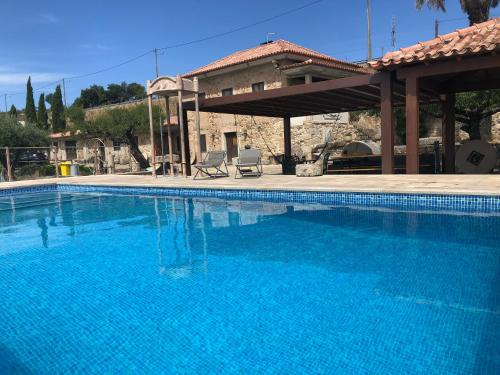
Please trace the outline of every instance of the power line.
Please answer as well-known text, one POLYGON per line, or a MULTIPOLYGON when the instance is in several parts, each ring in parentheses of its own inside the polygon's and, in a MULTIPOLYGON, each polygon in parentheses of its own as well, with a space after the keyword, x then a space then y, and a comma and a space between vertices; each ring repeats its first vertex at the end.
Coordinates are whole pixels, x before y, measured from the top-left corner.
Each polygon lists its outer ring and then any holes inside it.
POLYGON ((267 18, 263 19, 259 21, 236 28, 223 32, 215 34, 205 37, 181 43, 163 47, 157 50, 164 50, 177 48, 199 43, 227 35, 248 29, 271 21, 285 16, 298 11, 312 6, 324 1, 325 0, 316 0, 297 7, 289 10, 267 18))
MULTIPOLYGON (((230 30, 205 37, 193 40, 156 49, 152 49, 145 52, 120 63, 108 67, 89 73, 68 77, 64 77, 58 80, 37 88, 32 91, 41 91, 45 88, 52 86, 65 80, 67 81, 84 78, 95 75, 115 69, 135 61, 147 55, 160 51, 187 46, 218 38, 224 36, 248 29, 294 13, 306 8, 313 6, 324 1, 325 0, 315 0, 298 7, 293 8, 270 17, 239 27, 230 30)), ((11 96, 23 94, 25 92, 16 92, 12 93, 6 93, 5 95, 11 96)))
POLYGON ((137 60, 149 54, 153 53, 153 50, 149 50, 139 55, 125 61, 103 69, 90 73, 74 76, 65 78, 68 80, 71 80, 89 77, 90 76, 99 74, 107 71, 112 70, 132 62, 137 60))
MULTIPOLYGON (((43 86, 33 89, 33 92, 37 92, 43 90, 43 89, 54 85, 61 82, 65 78, 55 81, 51 82, 43 86)), ((8 97, 13 96, 25 94, 25 91, 18 91, 20 92, 6 93, 4 95, 10 96, 8 97)))

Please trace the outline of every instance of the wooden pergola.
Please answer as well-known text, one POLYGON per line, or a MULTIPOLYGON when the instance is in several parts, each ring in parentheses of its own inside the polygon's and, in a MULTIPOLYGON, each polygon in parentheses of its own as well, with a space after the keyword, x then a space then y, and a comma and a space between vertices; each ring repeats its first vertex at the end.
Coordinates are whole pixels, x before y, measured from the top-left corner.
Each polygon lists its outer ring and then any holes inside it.
MULTIPOLYGON (((391 55, 371 64, 375 69, 370 73, 306 84, 291 86, 264 91, 204 99, 200 101, 199 110, 205 112, 274 117, 283 119, 284 153, 286 158, 291 157, 291 139, 290 118, 320 114, 355 111, 379 108, 381 115, 381 136, 382 174, 394 174, 394 136, 395 132, 394 111, 395 106, 406 106, 406 174, 419 174, 419 106, 423 103, 441 103, 443 112, 443 124, 442 139, 444 158, 443 168, 445 173, 454 173, 455 157, 455 94, 460 92, 500 88, 500 41, 498 36, 489 41, 488 48, 468 48, 463 42, 460 50, 452 50, 443 55, 436 53, 429 59, 425 55, 406 60, 402 48, 403 57, 396 61, 391 55)), ((439 48, 449 47, 448 34, 417 46, 424 49, 439 44, 439 48)), ((195 110, 194 103, 186 103, 184 109, 195 110)), ((414 53, 416 46, 407 48, 414 53)), ((465 37, 458 32, 459 41, 465 37)), ((498 31, 495 19, 494 32, 498 31)))

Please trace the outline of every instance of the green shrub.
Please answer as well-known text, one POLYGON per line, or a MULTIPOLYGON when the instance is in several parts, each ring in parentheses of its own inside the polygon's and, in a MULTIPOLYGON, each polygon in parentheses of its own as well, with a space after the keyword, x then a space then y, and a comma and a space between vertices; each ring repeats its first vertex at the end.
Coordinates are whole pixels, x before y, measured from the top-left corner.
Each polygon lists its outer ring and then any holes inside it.
POLYGON ((79 173, 80 175, 85 176, 92 175, 93 173, 93 169, 85 165, 79 165, 79 173))
POLYGON ((33 176, 38 174, 39 170, 38 166, 34 164, 29 164, 25 165, 16 170, 15 173, 18 176, 33 176))
POLYGON ((47 164, 43 165, 40 165, 39 168, 39 172, 41 176, 55 176, 56 172, 55 170, 55 166, 51 164, 47 164))

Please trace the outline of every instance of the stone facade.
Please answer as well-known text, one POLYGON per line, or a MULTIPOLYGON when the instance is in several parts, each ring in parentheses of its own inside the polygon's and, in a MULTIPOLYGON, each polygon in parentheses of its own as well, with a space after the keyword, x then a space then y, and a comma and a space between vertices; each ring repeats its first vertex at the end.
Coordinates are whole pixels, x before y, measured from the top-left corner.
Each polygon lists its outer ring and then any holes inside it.
POLYGON ((500 144, 500 112, 494 115, 489 119, 485 120, 484 128, 486 129, 485 134, 486 132, 486 138, 490 142, 496 144, 500 144))

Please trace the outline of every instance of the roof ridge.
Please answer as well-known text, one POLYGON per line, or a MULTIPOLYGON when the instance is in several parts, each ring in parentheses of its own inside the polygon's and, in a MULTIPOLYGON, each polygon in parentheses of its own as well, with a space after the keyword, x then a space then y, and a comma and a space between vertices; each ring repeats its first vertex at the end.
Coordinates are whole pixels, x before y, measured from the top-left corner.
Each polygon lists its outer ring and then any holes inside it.
MULTIPOLYGON (((215 64, 228 58, 234 55, 252 50, 263 46, 264 45, 261 45, 257 46, 236 51, 209 63, 202 66, 198 68, 191 71, 191 72, 199 70, 203 70, 202 69, 214 64, 215 64)), ((189 72, 185 74, 189 74, 190 72, 189 72)))
POLYGON ((318 51, 312 49, 307 47, 304 47, 300 45, 290 41, 282 39, 278 40, 292 45, 300 48, 307 51, 312 55, 316 55, 317 56, 312 56, 310 57, 321 58, 327 60, 332 61, 349 64, 358 66, 358 64, 356 64, 342 60, 318 51))
POLYGON ((359 64, 352 63, 340 60, 328 55, 300 45, 284 39, 278 39, 278 40, 258 45, 247 49, 239 50, 193 70, 183 75, 185 77, 191 77, 196 75, 218 70, 231 66, 238 65, 242 63, 254 61, 263 58, 281 54, 288 53, 310 58, 314 58, 325 61, 333 62, 353 68, 360 68, 359 64))

